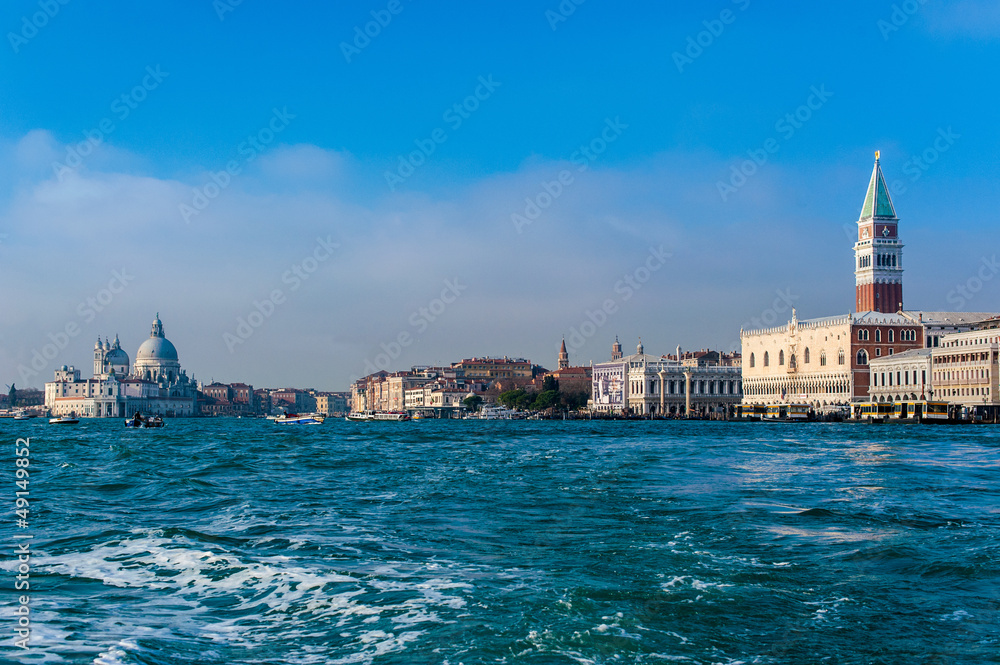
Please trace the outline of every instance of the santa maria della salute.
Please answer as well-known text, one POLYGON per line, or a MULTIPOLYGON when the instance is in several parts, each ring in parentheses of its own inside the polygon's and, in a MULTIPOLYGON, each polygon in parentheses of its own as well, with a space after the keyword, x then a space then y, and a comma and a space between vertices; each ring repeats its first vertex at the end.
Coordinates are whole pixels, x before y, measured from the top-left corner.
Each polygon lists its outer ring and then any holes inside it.
POLYGON ((54 380, 45 384, 45 404, 55 416, 73 414, 83 417, 130 417, 137 412, 160 414, 170 417, 188 417, 196 414, 196 383, 181 369, 176 348, 164 335, 162 322, 157 314, 153 322, 150 336, 138 348, 134 364, 130 364, 128 353, 122 349, 117 334, 113 342, 98 340, 94 348, 93 378, 81 379, 80 370, 65 365, 55 372, 54 380))

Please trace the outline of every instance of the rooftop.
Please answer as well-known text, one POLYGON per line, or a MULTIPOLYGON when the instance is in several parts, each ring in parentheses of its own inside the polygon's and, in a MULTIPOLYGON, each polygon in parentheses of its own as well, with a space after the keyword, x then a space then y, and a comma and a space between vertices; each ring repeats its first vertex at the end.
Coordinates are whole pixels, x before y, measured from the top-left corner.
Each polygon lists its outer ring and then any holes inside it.
POLYGON ((859 221, 865 221, 875 219, 897 219, 892 202, 883 177, 879 162, 879 153, 877 152, 872 174, 864 202, 862 211, 859 221))

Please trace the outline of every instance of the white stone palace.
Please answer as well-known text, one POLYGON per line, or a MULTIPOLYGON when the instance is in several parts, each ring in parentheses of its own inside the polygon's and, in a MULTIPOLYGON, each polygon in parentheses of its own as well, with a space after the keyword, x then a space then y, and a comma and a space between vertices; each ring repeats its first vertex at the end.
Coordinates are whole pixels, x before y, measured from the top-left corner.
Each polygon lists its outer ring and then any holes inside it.
POLYGON ((65 365, 55 372, 54 381, 45 384, 45 406, 55 415, 75 414, 80 417, 130 417, 137 411, 147 414, 158 414, 168 417, 190 417, 196 414, 196 384, 180 367, 176 347, 164 337, 162 324, 157 314, 152 326, 150 337, 140 345, 131 372, 128 354, 122 349, 117 334, 114 342, 97 340, 94 350, 93 378, 81 379, 80 370, 65 365))
POLYGON ((640 340, 635 354, 623 357, 621 344, 616 339, 612 347, 612 361, 594 364, 592 370, 592 396, 588 408, 600 413, 669 416, 725 414, 741 402, 742 396, 742 382, 737 358, 711 352, 682 355, 678 347, 676 357, 647 355, 640 340))

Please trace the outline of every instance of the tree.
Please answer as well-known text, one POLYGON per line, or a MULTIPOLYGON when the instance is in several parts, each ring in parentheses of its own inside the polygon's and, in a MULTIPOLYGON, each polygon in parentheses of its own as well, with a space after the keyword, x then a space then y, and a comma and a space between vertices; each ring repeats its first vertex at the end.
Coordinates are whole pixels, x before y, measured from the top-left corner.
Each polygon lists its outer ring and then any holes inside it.
POLYGON ((509 408, 513 408, 517 407, 518 401, 524 397, 527 393, 522 389, 519 388, 506 391, 499 395, 498 400, 501 404, 509 408))
POLYGON ((478 411, 480 406, 483 402, 483 398, 478 395, 470 395, 463 400, 463 404, 471 411, 474 412, 478 411))
POLYGON ((577 391, 579 392, 565 393, 560 392, 562 403, 568 410, 576 410, 587 405, 589 398, 588 393, 583 391, 577 391))
POLYGON ((559 386, 558 381, 551 375, 544 376, 543 382, 542 391, 559 391, 559 386))
POLYGON ((537 395, 532 405, 532 409, 540 411, 545 410, 550 408, 559 403, 559 392, 556 390, 545 390, 537 395))
POLYGON ((12 407, 16 406, 16 391, 15 384, 11 384, 10 389, 8 394, 9 406, 12 407))

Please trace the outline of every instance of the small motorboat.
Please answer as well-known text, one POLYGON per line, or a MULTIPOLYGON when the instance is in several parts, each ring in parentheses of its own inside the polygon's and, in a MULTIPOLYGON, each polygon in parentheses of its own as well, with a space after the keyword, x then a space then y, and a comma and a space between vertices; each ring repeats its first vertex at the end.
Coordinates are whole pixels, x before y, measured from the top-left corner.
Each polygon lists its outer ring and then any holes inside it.
POLYGON ((36 414, 30 414, 22 410, 18 410, 20 411, 15 412, 13 416, 13 420, 28 420, 36 417, 36 414))
POLYGON ((70 415, 64 415, 59 417, 49 419, 49 424, 53 424, 72 425, 79 423, 79 419, 74 416, 70 415))
POLYGON ((163 419, 159 416, 144 417, 138 413, 132 418, 125 420, 125 428, 161 428, 165 426, 163 419))
POLYGON ((274 418, 275 424, 298 424, 302 425, 323 424, 325 417, 319 414, 307 414, 285 413, 274 418))

